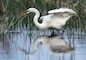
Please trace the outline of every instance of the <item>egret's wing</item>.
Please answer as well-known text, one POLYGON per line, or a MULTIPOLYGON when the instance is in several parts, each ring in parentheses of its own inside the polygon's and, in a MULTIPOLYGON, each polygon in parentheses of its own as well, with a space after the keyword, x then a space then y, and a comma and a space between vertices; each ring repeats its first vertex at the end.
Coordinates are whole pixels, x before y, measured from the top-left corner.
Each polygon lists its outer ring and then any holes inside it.
POLYGON ((71 9, 67 8, 60 8, 58 9, 48 11, 49 14, 61 13, 77 13, 71 9))

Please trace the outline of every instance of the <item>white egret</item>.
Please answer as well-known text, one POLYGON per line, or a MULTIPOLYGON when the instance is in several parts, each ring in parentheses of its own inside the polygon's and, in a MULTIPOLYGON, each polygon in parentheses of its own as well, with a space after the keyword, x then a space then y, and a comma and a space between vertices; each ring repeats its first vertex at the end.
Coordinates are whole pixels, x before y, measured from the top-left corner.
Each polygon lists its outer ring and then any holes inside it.
POLYGON ((38 51, 38 43, 40 43, 41 42, 43 46, 49 49, 50 49, 49 52, 54 54, 61 53, 68 53, 73 51, 75 49, 71 47, 66 43, 68 42, 64 42, 66 41, 60 36, 54 35, 46 36, 48 35, 41 35, 37 37, 33 43, 34 52, 33 50, 33 52, 29 52, 20 48, 20 50, 21 50, 25 52, 30 55, 35 55, 38 51))
POLYGON ((34 22, 37 27, 41 29, 53 28, 57 29, 61 29, 62 27, 63 26, 64 26, 69 19, 71 17, 77 14, 76 13, 74 10, 67 8, 61 8, 53 10, 48 11, 49 14, 44 16, 40 17, 40 15, 39 11, 35 8, 30 8, 28 9, 27 9, 25 13, 21 14, 21 16, 25 16, 27 14, 31 12, 34 12, 35 14, 34 18, 33 19, 34 22), (39 17, 43 20, 42 23, 39 23, 38 21, 39 17))

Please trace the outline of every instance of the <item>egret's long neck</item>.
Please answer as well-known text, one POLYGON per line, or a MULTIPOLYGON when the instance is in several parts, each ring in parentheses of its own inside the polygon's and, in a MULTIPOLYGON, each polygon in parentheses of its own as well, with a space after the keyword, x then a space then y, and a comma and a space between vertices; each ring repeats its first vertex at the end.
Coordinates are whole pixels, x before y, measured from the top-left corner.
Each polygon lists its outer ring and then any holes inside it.
POLYGON ((34 19, 33 19, 35 24, 38 28, 43 29, 44 25, 43 27, 43 24, 38 22, 38 20, 40 16, 40 12, 37 10, 36 9, 34 13, 35 13, 34 19))

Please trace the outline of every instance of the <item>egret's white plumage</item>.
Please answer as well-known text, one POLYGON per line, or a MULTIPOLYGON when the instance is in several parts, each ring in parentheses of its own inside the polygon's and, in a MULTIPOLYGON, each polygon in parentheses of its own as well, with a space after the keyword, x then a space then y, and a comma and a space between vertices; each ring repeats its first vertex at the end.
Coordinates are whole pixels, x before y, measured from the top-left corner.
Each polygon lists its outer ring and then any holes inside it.
MULTIPOLYGON (((48 11, 49 14, 44 16, 40 17, 40 15, 39 11, 35 8, 30 8, 26 11, 26 15, 27 14, 31 12, 34 12, 35 14, 35 15, 33 19, 36 26, 41 29, 53 28, 57 29, 61 29, 62 27, 63 26, 64 26, 69 19, 71 17, 77 14, 76 13, 76 12, 71 9, 67 8, 61 8, 53 10, 48 11), (42 23, 39 23, 38 21, 39 17, 43 20, 42 23)), ((25 15, 24 13, 23 15, 25 15)))
POLYGON ((66 13, 64 12, 75 13, 76 15, 76 12, 71 9, 67 8, 58 8, 60 9, 56 9, 48 11, 48 13, 66 13))

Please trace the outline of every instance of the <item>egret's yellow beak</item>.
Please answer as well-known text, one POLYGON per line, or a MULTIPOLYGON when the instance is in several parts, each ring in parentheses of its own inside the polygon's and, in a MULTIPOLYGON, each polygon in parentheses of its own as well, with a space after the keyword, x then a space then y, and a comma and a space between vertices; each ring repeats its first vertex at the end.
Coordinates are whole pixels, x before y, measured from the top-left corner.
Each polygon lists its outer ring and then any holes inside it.
POLYGON ((28 10, 25 11, 25 12, 20 15, 20 17, 22 17, 28 14, 29 13, 31 12, 28 10))
POLYGON ((21 14, 20 17, 26 16, 27 14, 27 12, 25 12, 21 14))

